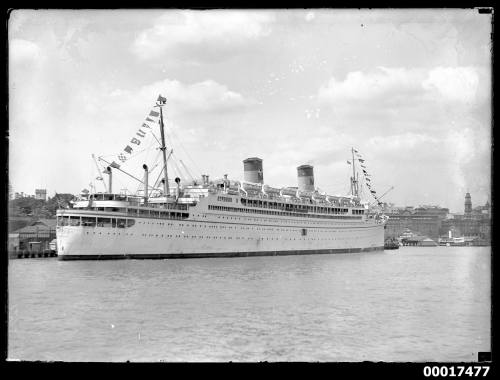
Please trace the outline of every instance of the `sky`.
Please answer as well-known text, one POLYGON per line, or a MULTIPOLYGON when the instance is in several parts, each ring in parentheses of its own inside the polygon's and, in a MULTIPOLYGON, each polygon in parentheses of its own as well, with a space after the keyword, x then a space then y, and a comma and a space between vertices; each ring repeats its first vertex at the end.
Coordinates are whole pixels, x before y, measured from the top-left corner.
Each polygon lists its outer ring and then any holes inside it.
MULTIPOLYGON (((8 22, 9 126, 9 179, 13 191, 34 194, 36 188, 45 188, 51 197, 55 192, 76 194, 92 185, 98 192, 104 189, 91 154, 122 163, 116 158, 137 134, 160 94, 167 98, 164 114, 167 147, 173 151, 169 164, 169 177, 208 174, 213 179, 228 174, 229 179, 243 180, 243 159, 253 156, 263 159, 264 182, 274 187, 297 186, 297 165, 313 164, 316 187, 330 194, 348 194, 352 146, 362 155, 373 186, 379 196, 389 191, 381 200, 401 206, 436 205, 449 208, 451 212, 463 212, 465 192, 470 192, 474 207, 491 200, 492 123, 491 118, 491 15, 465 9, 391 10, 307 9, 297 10, 13 10, 8 22), (180 161, 189 169, 183 171, 180 161)), ((160 134, 156 123, 152 124, 131 158, 121 165, 141 178, 142 164, 156 158, 159 152, 153 145, 160 134)), ((113 177, 114 189, 137 190, 138 185, 116 171, 113 177)), ((371 199, 363 186, 365 199, 371 199)))

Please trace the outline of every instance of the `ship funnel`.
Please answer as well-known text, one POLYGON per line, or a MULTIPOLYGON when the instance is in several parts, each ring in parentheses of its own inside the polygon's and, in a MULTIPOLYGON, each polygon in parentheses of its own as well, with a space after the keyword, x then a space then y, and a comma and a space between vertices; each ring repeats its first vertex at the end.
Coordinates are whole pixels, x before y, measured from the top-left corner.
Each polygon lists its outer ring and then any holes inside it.
POLYGON ((313 166, 309 165, 302 165, 298 167, 297 166, 298 178, 298 187, 299 191, 315 191, 314 180, 313 166))
MULTIPOLYGON (((160 181, 163 186, 164 190, 165 188, 165 178, 161 178, 163 179, 160 181)), ((169 196, 165 193, 163 193, 164 196, 169 196)))
POLYGON ((110 166, 108 166, 105 171, 105 173, 109 175, 109 186, 108 193, 111 194, 112 194, 112 170, 110 166))
POLYGON ((144 172, 144 204, 147 204, 148 200, 148 167, 145 163, 143 166, 144 172))
POLYGON ((244 167, 244 179, 246 182, 257 183, 263 184, 263 172, 262 159, 255 157, 251 158, 248 158, 243 161, 244 167))
POLYGON ((180 194, 180 184, 181 180, 178 176, 177 178, 176 176, 175 181, 177 185, 176 198, 179 198, 180 194))

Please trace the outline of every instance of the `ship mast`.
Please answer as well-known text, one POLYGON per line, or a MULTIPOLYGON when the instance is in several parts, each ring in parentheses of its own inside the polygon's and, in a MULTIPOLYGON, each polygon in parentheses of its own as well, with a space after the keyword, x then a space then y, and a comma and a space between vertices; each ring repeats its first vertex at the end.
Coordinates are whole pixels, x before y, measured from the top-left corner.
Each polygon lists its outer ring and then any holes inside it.
POLYGON ((355 168, 354 153, 354 148, 351 148, 352 158, 352 164, 353 174, 351 178, 351 191, 353 196, 358 197, 358 190, 356 176, 355 168))
POLYGON ((160 150, 162 151, 163 161, 164 166, 163 169, 165 175, 164 188, 164 193, 166 197, 168 197, 169 191, 168 178, 167 165, 166 150, 164 130, 164 126, 162 108, 166 101, 166 98, 163 98, 160 94, 157 101, 157 106, 160 110, 160 123, 161 141, 161 145, 160 150))

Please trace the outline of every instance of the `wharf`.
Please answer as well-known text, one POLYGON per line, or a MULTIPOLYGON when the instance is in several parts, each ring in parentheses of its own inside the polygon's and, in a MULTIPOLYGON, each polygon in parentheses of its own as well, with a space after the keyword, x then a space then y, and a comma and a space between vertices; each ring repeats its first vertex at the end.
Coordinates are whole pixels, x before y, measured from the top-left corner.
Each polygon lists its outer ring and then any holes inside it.
POLYGON ((56 252, 52 250, 34 251, 26 250, 22 250, 18 251, 9 251, 9 259, 13 259, 34 258, 42 258, 57 257, 57 252, 56 252))
POLYGON ((33 221, 28 225, 10 232, 8 238, 8 258, 16 258, 57 257, 57 249, 55 244, 56 232, 56 219, 40 219, 33 221))
POLYGON ((415 237, 405 238, 401 239, 401 242, 403 246, 421 246, 423 247, 438 246, 438 242, 437 244, 433 239, 417 236, 415 237))

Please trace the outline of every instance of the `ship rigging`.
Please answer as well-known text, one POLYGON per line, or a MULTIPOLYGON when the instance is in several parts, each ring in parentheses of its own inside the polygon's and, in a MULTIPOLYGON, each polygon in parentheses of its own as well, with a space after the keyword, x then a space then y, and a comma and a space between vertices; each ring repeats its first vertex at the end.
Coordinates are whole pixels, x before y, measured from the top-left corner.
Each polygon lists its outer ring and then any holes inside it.
MULTIPOLYGON (((195 180, 181 159, 178 169, 183 168, 192 181, 184 184, 176 176, 174 188, 170 187, 167 164, 174 151, 167 153, 163 115, 166 99, 160 95, 155 105, 146 120, 151 123, 159 116, 161 165, 143 165, 143 179, 124 170, 122 166, 137 150, 151 127, 145 123, 117 157, 123 164, 99 156, 99 161, 106 164, 105 172, 108 176, 108 191, 103 193, 90 193, 84 190, 71 209, 57 210, 57 238, 60 259, 141 258, 169 258, 336 253, 350 253, 384 249, 383 230, 387 218, 382 215, 371 215, 359 196, 359 175, 354 167, 354 160, 364 163, 358 151, 352 148, 353 171, 350 196, 331 196, 315 188, 313 165, 297 166, 297 186, 275 188, 264 183, 263 159, 253 157, 243 160, 244 180, 236 181, 225 176, 221 179, 210 180, 208 175, 202 175, 200 181, 195 180), (123 173, 141 184, 142 194, 131 195, 113 192, 113 169, 123 173), (161 170, 154 184, 149 185, 149 177, 156 166, 161 170)), ((366 177, 366 169, 361 166, 366 177)))

